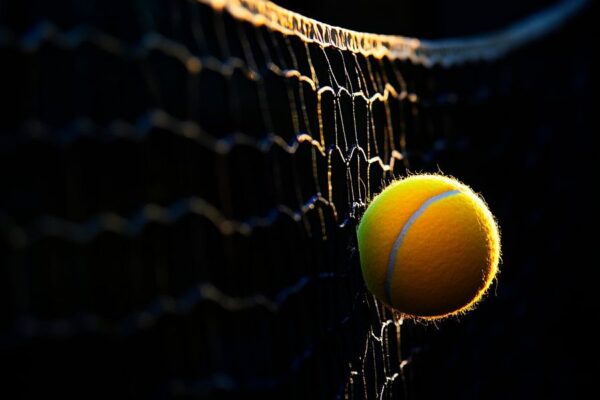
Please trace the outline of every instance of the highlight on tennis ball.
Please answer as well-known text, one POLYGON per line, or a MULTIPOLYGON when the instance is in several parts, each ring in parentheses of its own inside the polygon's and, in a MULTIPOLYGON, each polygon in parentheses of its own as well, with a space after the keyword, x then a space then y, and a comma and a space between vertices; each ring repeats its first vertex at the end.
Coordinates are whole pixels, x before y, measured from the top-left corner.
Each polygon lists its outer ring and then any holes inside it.
POLYGON ((441 318, 465 312, 473 308, 486 292, 497 273, 500 254, 500 237, 496 222, 484 201, 466 185, 450 177, 426 174, 410 176, 394 182, 373 199, 363 216, 358 227, 358 243, 362 272, 368 289, 378 298, 389 306, 408 316, 429 319, 441 318))

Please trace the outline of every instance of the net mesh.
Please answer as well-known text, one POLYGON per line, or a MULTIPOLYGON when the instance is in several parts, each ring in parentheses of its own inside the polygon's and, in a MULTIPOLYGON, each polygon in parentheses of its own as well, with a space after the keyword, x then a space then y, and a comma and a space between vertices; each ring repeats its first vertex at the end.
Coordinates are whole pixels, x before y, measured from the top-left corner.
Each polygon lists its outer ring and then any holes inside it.
MULTIPOLYGON (((366 292, 360 273, 354 227, 371 198, 393 179, 415 170, 462 172, 456 156, 480 159, 497 147, 498 136, 471 136, 476 127, 469 119, 475 111, 495 121, 514 99, 513 61, 509 64, 475 64, 449 69, 367 52, 354 51, 287 34, 221 8, 222 4, 159 0, 143 2, 86 2, 81 4, 1 3, 0 50, 11 74, 2 74, 11 100, 2 127, 3 188, 9 195, 1 196, 3 311, 1 343, 16 373, 12 380, 26 397, 50 392, 96 396, 122 393, 130 397, 285 398, 412 398, 412 361, 422 351, 413 321, 401 333, 402 317, 385 308, 366 292)), ((496 133, 509 126, 499 121, 496 133)))

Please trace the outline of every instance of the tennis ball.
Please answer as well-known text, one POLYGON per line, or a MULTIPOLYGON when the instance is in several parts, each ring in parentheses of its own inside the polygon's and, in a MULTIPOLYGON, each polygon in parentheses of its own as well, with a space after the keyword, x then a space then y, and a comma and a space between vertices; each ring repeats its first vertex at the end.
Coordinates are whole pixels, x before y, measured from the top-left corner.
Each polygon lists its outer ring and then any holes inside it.
POLYGON ((440 318, 464 312, 472 308, 485 293, 496 275, 500 254, 500 240, 498 228, 493 216, 482 199, 467 186, 454 179, 439 175, 413 175, 393 183, 373 199, 363 216, 358 227, 358 243, 362 272, 368 289, 386 304, 409 316, 430 319, 440 318))

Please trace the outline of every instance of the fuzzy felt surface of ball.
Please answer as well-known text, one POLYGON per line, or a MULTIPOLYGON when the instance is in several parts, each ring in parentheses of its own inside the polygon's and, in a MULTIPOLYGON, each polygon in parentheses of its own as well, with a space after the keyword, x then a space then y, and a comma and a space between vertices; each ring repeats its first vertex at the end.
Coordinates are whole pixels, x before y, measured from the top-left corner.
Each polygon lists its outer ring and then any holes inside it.
POLYGON ((358 243, 362 272, 368 289, 378 298, 391 307, 408 316, 430 319, 441 318, 465 312, 472 308, 486 292, 497 273, 500 256, 500 236, 496 222, 483 199, 467 186, 455 179, 446 176, 425 174, 409 176, 393 183, 374 198, 363 215, 358 227, 358 243))

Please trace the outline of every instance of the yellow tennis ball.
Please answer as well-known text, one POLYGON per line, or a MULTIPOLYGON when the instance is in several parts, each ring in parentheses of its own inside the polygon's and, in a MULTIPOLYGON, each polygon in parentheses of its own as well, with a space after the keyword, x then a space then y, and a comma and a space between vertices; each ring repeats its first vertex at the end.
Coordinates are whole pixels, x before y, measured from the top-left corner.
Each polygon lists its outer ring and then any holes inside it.
POLYGON ((467 186, 454 179, 439 175, 414 175, 395 182, 374 198, 364 214, 358 227, 358 244, 363 275, 368 289, 383 302, 409 316, 431 319, 440 318, 466 311, 472 308, 487 290, 496 274, 500 255, 500 243, 499 232, 494 218, 482 199, 467 186))

